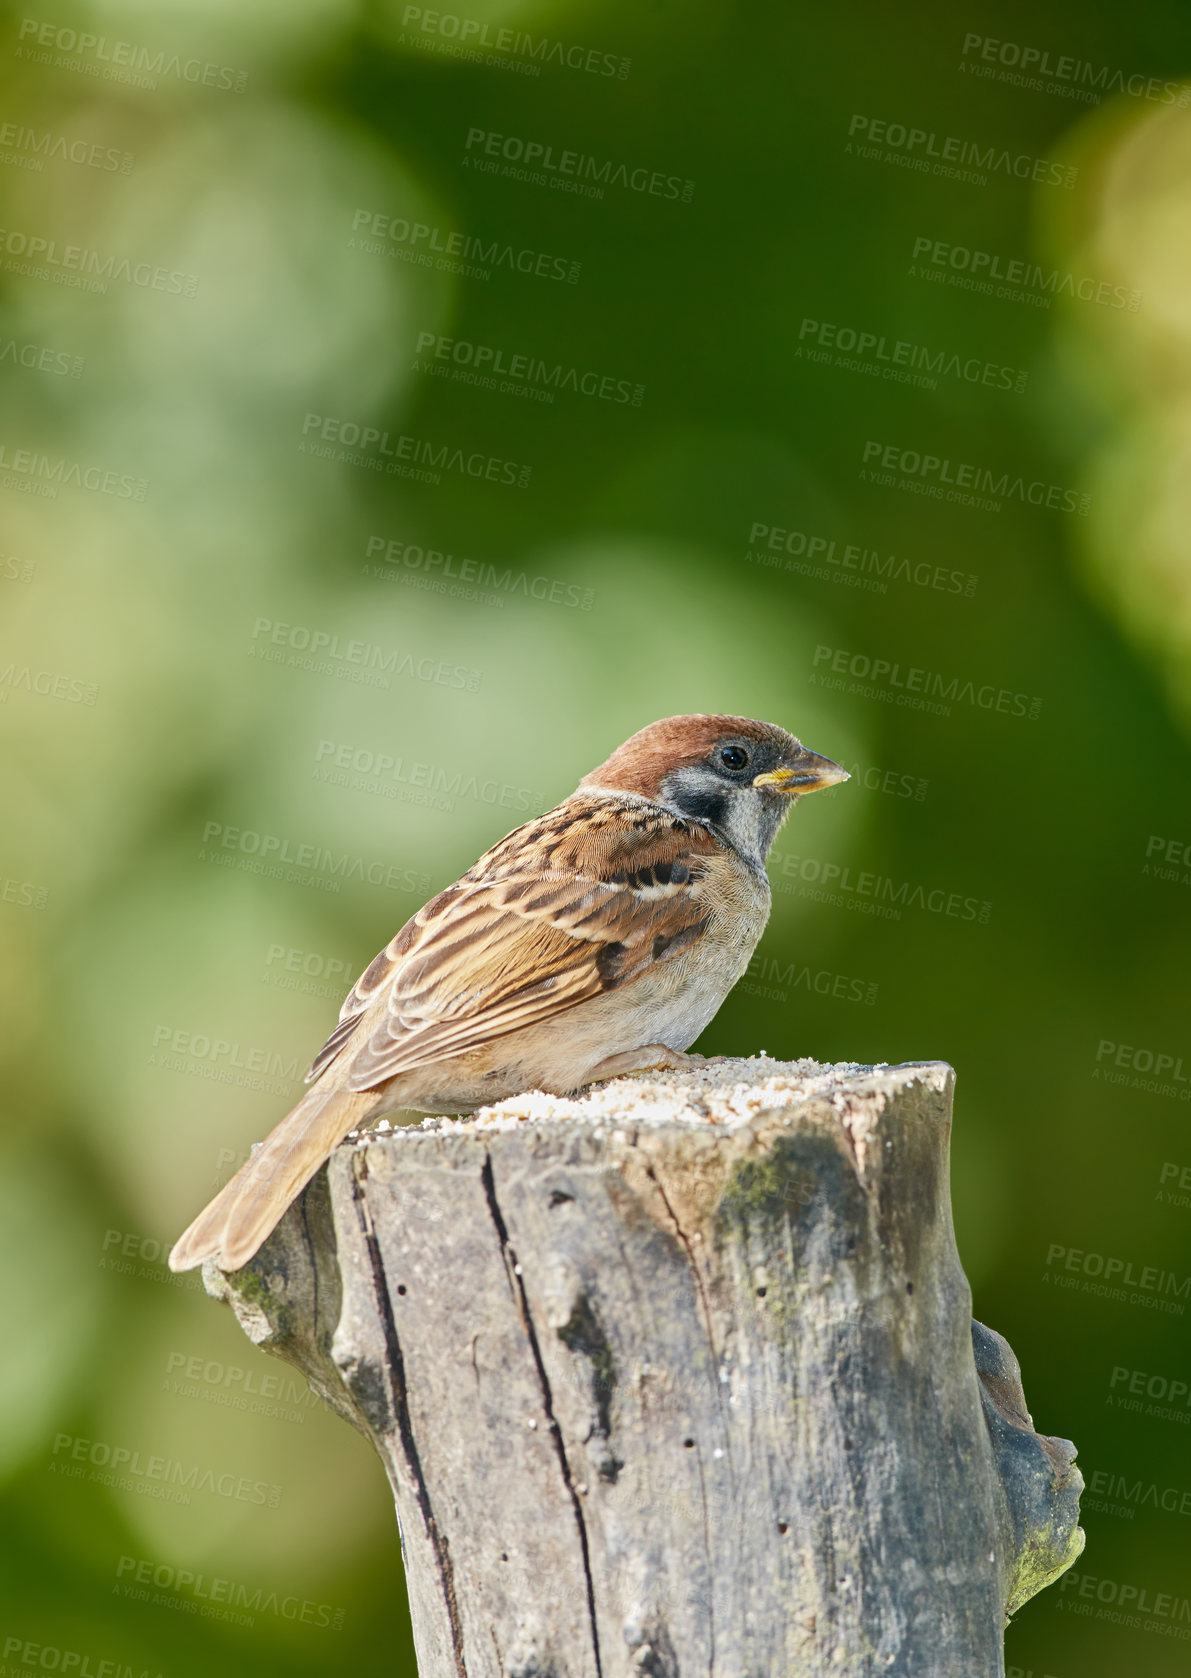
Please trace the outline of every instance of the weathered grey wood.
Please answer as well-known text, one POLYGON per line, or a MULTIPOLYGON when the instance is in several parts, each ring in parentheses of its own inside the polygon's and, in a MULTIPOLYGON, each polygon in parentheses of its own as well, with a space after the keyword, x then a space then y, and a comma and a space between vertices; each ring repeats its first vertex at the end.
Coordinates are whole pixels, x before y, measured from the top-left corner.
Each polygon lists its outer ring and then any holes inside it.
MULTIPOLYGON (((1082 1547, 1073 1446, 1034 1433, 1009 1346, 976 1323, 954 1243, 948 1189, 951 1069, 927 1064, 826 1070, 806 1097, 717 1123, 698 1099, 651 1123, 631 1110, 624 1082, 607 1086, 576 1116, 399 1132, 340 1149, 249 1268, 227 1278, 208 1267, 208 1288, 230 1301, 252 1339, 303 1369, 317 1390, 375 1444, 394 1486, 421 1678, 674 1678, 700 1672, 733 1678, 988 1677, 1001 1674, 1005 1616, 1071 1564, 1082 1547)), ((714 1063, 724 1082, 757 1074, 757 1061, 714 1063)))

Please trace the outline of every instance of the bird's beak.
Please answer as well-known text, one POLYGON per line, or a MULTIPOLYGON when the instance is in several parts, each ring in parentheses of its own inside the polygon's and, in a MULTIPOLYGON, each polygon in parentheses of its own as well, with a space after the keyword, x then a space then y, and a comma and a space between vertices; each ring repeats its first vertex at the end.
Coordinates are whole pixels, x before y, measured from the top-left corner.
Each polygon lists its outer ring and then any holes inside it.
POLYGON ((804 750, 794 765, 783 767, 756 777, 752 784, 758 788, 769 788, 791 795, 800 795, 828 788, 849 779, 850 774, 833 761, 808 750, 804 750))

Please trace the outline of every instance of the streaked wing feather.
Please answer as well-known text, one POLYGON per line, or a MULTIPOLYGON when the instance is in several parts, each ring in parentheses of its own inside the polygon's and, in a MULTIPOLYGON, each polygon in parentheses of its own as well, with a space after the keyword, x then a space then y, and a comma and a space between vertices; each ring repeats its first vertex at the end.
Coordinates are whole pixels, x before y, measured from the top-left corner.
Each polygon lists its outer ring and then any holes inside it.
POLYGON ((310 1069, 313 1079, 355 1041, 346 1081, 349 1088, 361 1091, 428 1062, 459 1056, 489 1039, 541 1021, 626 982, 689 944, 707 923, 708 910, 699 888, 718 845, 705 829, 664 812, 587 797, 574 800, 503 839, 463 877, 419 911, 374 960, 344 1002, 339 1023, 310 1069))

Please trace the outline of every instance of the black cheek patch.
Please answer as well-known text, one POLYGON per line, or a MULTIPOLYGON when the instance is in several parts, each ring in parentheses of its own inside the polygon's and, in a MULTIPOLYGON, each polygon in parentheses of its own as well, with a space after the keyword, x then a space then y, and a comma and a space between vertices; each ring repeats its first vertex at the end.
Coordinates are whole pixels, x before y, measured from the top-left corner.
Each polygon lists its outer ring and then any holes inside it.
POLYGON ((714 789, 700 790, 688 789, 679 787, 670 800, 684 815, 699 822, 708 823, 722 828, 726 821, 729 796, 726 792, 714 789))

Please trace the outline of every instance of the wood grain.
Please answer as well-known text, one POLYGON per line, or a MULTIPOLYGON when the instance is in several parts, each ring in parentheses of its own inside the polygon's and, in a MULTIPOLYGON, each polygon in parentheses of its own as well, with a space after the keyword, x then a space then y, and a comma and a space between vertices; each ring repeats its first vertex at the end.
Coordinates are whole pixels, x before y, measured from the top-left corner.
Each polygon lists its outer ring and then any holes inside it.
POLYGON ((853 1067, 837 1088, 724 1125, 676 1099, 672 1119, 646 1124, 617 1115, 615 1082, 592 1115, 493 1127, 401 1131, 339 1150, 251 1265, 228 1278, 207 1266, 208 1289, 229 1300, 252 1340, 304 1370, 317 1391, 376 1445, 395 1493, 421 1678, 677 1678, 695 1673, 737 1678, 998 1678, 1006 1615, 1071 1564, 1082 1549, 1074 1447, 1034 1433, 1009 1346, 971 1320, 970 1293, 955 1248, 947 1187, 952 1071, 939 1062, 873 1070, 853 1067))

